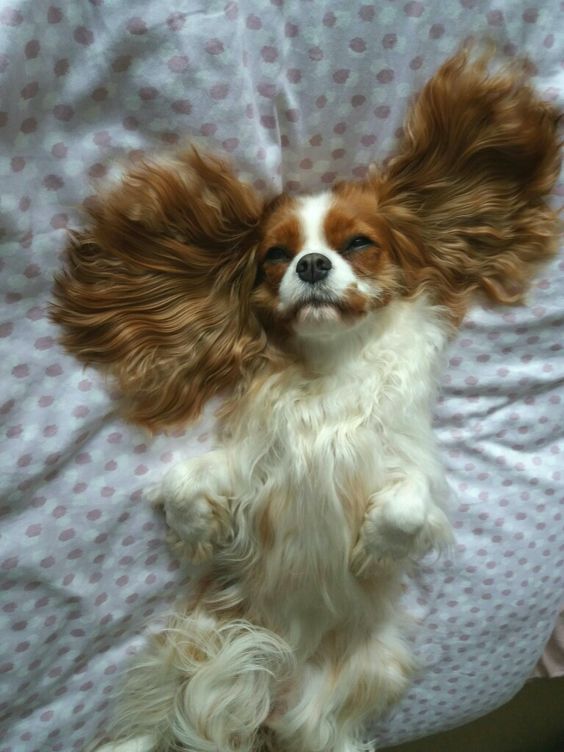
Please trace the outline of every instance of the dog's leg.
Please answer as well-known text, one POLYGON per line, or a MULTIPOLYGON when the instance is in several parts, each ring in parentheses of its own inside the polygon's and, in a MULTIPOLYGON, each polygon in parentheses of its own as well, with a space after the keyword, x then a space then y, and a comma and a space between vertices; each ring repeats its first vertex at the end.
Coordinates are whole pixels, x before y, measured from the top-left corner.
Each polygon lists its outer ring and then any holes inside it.
POLYGON ((371 497, 357 543, 352 552, 351 567, 355 574, 361 575, 371 563, 388 564, 408 556, 420 557, 430 550, 441 550, 452 542, 452 531, 447 517, 441 506, 434 501, 430 483, 420 471, 414 470, 410 475, 389 485, 371 497))
POLYGON ((403 695, 413 671, 413 662, 398 630, 389 624, 355 646, 348 644, 348 635, 341 635, 343 654, 340 658, 335 653, 335 646, 306 663, 298 684, 293 686, 278 702, 278 708, 267 721, 267 725, 274 730, 284 752, 314 752, 321 749, 325 752, 364 752, 370 748, 363 734, 363 723, 371 717, 378 717, 403 695))
POLYGON ((174 466, 165 476, 158 492, 157 502, 164 506, 167 523, 172 533, 182 545, 186 555, 195 562, 201 562, 211 557, 216 547, 228 541, 231 530, 231 520, 230 501, 233 497, 233 485, 229 465, 229 454, 224 450, 215 450, 202 456, 189 459, 174 466))

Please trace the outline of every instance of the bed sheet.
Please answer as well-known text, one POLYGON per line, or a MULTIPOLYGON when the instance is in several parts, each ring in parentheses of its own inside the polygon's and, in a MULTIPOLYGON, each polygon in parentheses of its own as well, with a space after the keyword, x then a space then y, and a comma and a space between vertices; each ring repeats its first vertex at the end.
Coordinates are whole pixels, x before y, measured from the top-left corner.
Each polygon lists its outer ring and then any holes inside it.
MULTIPOLYGON (((153 439, 121 421, 100 375, 83 369, 63 353, 45 312, 66 229, 80 224, 80 207, 101 180, 126 158, 180 145, 188 138, 229 153, 244 175, 263 190, 307 190, 329 185, 335 178, 363 176, 369 163, 392 150, 410 96, 466 36, 493 36, 507 55, 529 54, 539 90, 548 98, 562 102, 564 4, 555 0, 436 1, 402 0, 313 2, 306 0, 153 0, 123 1, 0 0, 1 283, 1 554, 0 752, 80 750, 106 726, 112 692, 131 652, 139 646, 148 623, 162 615, 189 586, 193 573, 167 551, 163 521, 142 496, 175 460, 206 451, 213 429, 212 408, 197 427, 153 439)), ((375 729, 380 744, 390 744, 460 724, 503 703, 521 687, 540 655, 562 604, 564 575, 563 408, 564 261, 561 254, 539 277, 526 308, 497 310, 476 306, 449 351, 434 424, 452 489, 456 545, 450 557, 426 559, 407 589, 407 603, 418 624, 413 639, 422 670, 404 700, 375 729)), ((562 202, 562 184, 554 200, 562 202)))

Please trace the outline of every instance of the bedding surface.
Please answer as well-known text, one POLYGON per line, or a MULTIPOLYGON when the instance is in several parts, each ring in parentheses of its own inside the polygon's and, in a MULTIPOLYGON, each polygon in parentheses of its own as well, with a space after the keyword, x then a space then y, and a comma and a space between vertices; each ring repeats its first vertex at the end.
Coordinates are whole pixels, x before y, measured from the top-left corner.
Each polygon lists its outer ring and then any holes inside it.
MULTIPOLYGON (((452 0, 382 0, 376 2, 289 0, 151 0, 123 1, 0 0, 1 276, 1 444, 0 613, 2 632, 0 663, 0 752, 79 751, 105 730, 118 678, 149 626, 186 593, 195 574, 166 549, 164 522, 142 495, 176 460, 202 453, 212 445, 213 404, 198 426, 167 436, 150 437, 118 419, 111 393, 96 372, 85 370, 62 352, 45 310, 67 229, 81 225, 81 207, 98 184, 133 157, 180 146, 188 140, 228 153, 246 178, 265 191, 318 189, 341 177, 359 177, 392 150, 409 98, 466 36, 493 37, 507 56, 529 55, 536 85, 544 97, 562 103, 564 67, 564 3, 554 0, 452 0)), ((422 669, 405 699, 373 729, 382 746, 458 725, 505 702, 522 686, 540 656, 564 599, 564 487, 563 483, 564 261, 562 254, 538 276, 527 307, 500 310, 476 305, 449 351, 436 412, 436 431, 451 486, 456 545, 448 557, 427 558, 406 591, 406 602, 417 624, 412 639, 422 669)), ((561 183, 554 200, 561 204, 564 190, 561 183)))

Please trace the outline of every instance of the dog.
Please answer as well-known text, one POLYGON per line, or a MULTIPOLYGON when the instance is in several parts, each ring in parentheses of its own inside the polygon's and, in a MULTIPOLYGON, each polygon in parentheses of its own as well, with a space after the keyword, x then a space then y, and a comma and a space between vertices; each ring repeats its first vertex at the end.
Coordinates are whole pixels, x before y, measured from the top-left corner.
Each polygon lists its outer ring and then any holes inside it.
POLYGON ((68 352, 110 374, 119 385, 126 417, 155 431, 196 419, 211 397, 222 396, 216 447, 210 453, 180 463, 166 475, 157 494, 182 553, 203 566, 203 576, 188 603, 159 631, 127 675, 113 743, 103 749, 211 752, 359 752, 370 747, 362 734, 366 720, 382 714, 404 694, 414 670, 401 603, 402 581, 411 565, 429 551, 441 551, 453 541, 447 513, 447 487, 431 429, 431 412, 444 351, 476 294, 498 304, 520 303, 536 267, 555 252, 556 217, 547 200, 560 169, 556 111, 534 94, 523 63, 494 68, 491 58, 464 50, 442 64, 412 105, 397 154, 360 182, 339 182, 320 194, 263 199, 219 158, 193 149, 134 165, 89 207, 90 225, 70 238, 63 269, 56 278, 52 315, 68 352))

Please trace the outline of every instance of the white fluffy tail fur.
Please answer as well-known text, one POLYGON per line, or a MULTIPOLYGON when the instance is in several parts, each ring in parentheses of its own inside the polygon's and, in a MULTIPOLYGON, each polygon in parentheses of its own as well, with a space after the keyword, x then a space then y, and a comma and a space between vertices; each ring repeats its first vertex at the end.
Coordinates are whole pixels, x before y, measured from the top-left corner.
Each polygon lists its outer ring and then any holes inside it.
POLYGON ((141 736, 124 742, 112 743, 106 744, 100 747, 93 748, 89 747, 86 752, 152 752, 154 749, 154 738, 151 736, 141 736))
POLYGON ((243 620, 220 622, 207 615, 198 612, 187 616, 177 616, 165 630, 154 636, 150 648, 141 655, 128 674, 113 738, 134 740, 148 734, 152 739, 151 751, 159 752, 186 747, 192 752, 252 752, 258 729, 268 716, 277 687, 292 674, 294 660, 290 646, 274 633, 243 620))

